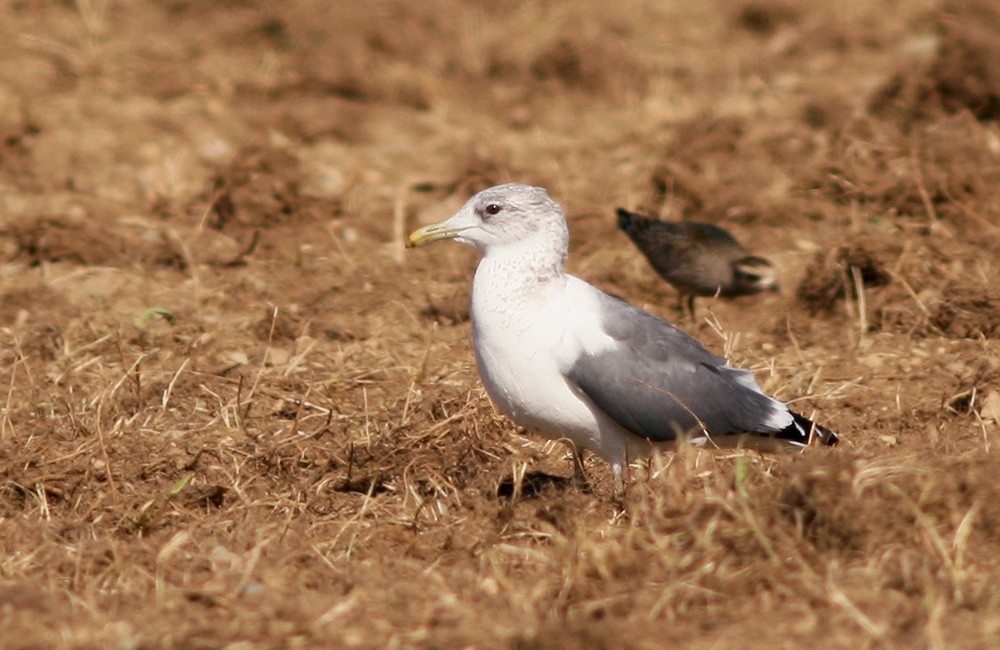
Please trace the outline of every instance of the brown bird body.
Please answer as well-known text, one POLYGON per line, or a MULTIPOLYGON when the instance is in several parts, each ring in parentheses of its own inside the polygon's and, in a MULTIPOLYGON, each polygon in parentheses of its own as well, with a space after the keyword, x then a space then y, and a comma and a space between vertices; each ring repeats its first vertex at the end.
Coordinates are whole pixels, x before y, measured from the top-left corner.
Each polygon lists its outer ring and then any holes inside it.
POLYGON ((617 212, 619 226, 632 240, 658 274, 677 289, 682 299, 687 296, 687 306, 693 319, 695 297, 720 295, 725 297, 747 295, 764 291, 777 291, 774 268, 766 259, 752 255, 727 231, 713 224, 686 221, 669 222, 653 219, 619 208, 617 212))

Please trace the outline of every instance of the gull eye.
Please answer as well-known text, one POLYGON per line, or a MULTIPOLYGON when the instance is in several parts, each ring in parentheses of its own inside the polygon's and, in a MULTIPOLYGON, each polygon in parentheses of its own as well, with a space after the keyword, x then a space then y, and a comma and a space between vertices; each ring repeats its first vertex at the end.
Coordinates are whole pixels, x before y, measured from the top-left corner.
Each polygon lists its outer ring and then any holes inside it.
POLYGON ((497 214, 502 211, 502 205, 494 203, 490 203, 484 209, 487 215, 493 216, 497 214))

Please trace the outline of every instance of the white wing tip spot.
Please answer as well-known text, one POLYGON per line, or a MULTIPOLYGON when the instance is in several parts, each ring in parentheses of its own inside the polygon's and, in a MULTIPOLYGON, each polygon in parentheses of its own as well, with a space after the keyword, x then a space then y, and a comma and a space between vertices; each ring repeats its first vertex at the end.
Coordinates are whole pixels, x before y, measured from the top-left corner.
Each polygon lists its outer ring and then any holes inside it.
POLYGON ((794 417, 787 407, 779 403, 775 403, 773 407, 764 422, 765 426, 773 429, 779 431, 784 429, 791 425, 794 421, 794 417))

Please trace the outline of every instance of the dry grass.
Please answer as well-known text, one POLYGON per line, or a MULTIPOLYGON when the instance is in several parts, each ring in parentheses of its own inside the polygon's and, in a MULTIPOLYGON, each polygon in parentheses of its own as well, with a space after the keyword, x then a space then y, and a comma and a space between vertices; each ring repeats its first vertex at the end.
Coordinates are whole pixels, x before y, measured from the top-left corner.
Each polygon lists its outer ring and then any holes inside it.
POLYGON ((819 7, 801 0, 650 3, 361 3, 125 3, 81 0, 74 3, 15 3, 0 9, 0 39, 17 45, 0 62, 0 624, 5 647, 517 647, 987 647, 1000 634, 998 446, 997 180, 1000 152, 990 44, 979 27, 997 18, 989 3, 861 2, 819 7), (414 225, 446 216, 474 190, 505 179, 545 184, 570 212, 574 273, 671 319, 674 296, 614 228, 616 205, 720 223, 778 264, 783 294, 703 305, 708 320, 688 327, 714 350, 755 371, 763 386, 842 433, 842 446, 793 456, 682 448, 635 469, 624 511, 612 502, 609 470, 591 459, 595 494, 574 489, 563 447, 524 435, 496 413, 479 386, 468 345, 468 287, 473 255, 449 245, 401 255, 400 236, 414 225))

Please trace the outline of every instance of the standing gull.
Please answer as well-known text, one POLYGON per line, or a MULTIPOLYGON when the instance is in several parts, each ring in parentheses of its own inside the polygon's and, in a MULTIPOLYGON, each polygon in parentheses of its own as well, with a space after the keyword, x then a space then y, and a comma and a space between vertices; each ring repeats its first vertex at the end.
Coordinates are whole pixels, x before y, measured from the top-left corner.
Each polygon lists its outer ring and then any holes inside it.
POLYGON ((685 295, 690 318, 695 319, 695 297, 719 295, 727 297, 752 294, 768 290, 777 291, 774 268, 768 260, 752 255, 727 231, 712 224, 695 222, 667 222, 653 219, 619 208, 617 212, 619 226, 632 240, 658 274, 678 290, 683 311, 685 295))
POLYGON ((612 464, 616 491, 623 489, 629 461, 647 455, 657 443, 671 443, 686 435, 698 443, 730 441, 740 434, 760 435, 779 447, 803 447, 813 438, 826 445, 835 445, 838 435, 789 410, 785 404, 763 393, 750 371, 730 367, 695 340, 664 321, 602 291, 563 271, 568 252, 568 229, 562 209, 541 187, 507 183, 479 192, 448 220, 416 230, 409 236, 408 245, 419 246, 445 238, 477 248, 482 255, 473 282, 471 309, 472 333, 478 368, 487 392, 500 410, 520 426, 551 438, 569 441, 574 452, 575 476, 583 481, 582 450, 591 450, 612 464))

